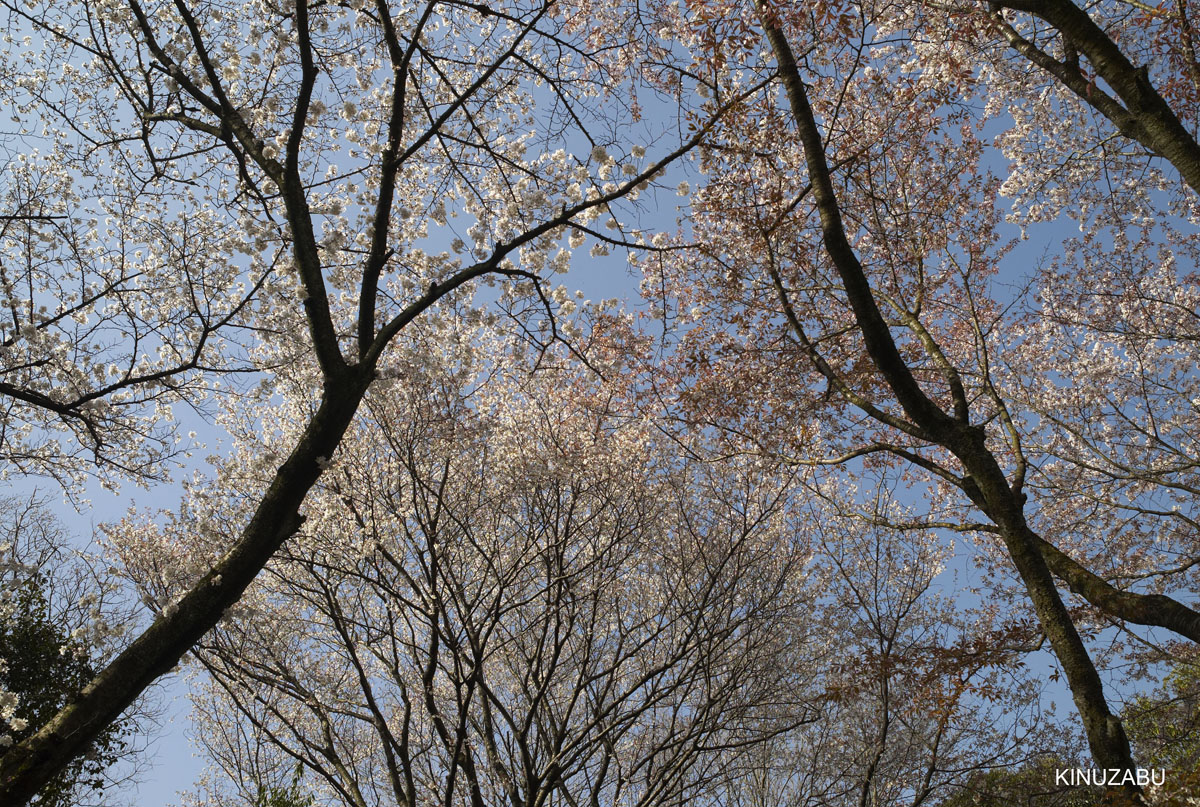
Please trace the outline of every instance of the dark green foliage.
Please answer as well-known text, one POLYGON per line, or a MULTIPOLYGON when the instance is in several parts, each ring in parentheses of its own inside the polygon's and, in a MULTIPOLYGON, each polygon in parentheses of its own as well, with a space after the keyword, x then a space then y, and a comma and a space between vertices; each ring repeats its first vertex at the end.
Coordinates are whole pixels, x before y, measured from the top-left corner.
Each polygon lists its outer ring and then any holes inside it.
POLYGON ((1178 798, 1200 794, 1200 671, 1195 664, 1179 663, 1165 678, 1161 689, 1149 695, 1138 696, 1127 705, 1123 715, 1125 726, 1141 765, 1163 771, 1165 796, 1178 798))
POLYGON ((1168 674, 1161 689, 1152 695, 1140 696, 1131 701, 1125 711, 1125 721, 1128 733, 1141 757, 1142 764, 1151 767, 1182 771, 1200 769, 1200 674, 1195 667, 1179 665, 1168 674))
POLYGON ((253 807, 313 807, 315 801, 313 796, 302 793, 300 783, 301 767, 297 766, 292 782, 286 787, 260 785, 253 807))
MULTIPOLYGON (((17 694, 19 698, 15 716, 29 722, 25 730, 13 733, 13 741, 19 741, 43 725, 96 673, 86 649, 53 620, 46 597, 44 579, 36 572, 11 593, 11 615, 0 624, 0 658, 6 663, 0 666, 0 687, 17 694)), ((78 758, 40 792, 35 803, 47 807, 71 807, 89 794, 94 798, 105 785, 104 771, 128 750, 128 721, 118 721, 105 730, 86 755, 78 758)), ((0 747, 0 757, 7 750, 0 747)))

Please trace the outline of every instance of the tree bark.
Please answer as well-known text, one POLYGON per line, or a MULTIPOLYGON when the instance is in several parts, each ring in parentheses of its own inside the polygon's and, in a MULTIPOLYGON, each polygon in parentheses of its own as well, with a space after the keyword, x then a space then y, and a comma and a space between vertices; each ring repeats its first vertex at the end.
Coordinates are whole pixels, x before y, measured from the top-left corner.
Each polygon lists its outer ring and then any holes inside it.
POLYGON ((0 757, 0 804, 24 805, 72 759, 85 752, 101 731, 121 714, 152 681, 174 667, 228 607, 235 603, 278 547, 299 529, 304 519, 299 511, 304 499, 321 474, 326 459, 332 455, 350 423, 369 385, 370 373, 357 366, 326 383, 320 404, 290 455, 277 470, 274 479, 234 547, 173 608, 166 611, 88 684, 78 697, 36 733, 0 757))
POLYGON ((1019 37, 1010 28, 1004 32, 1011 45, 1034 63, 1049 71, 1057 80, 1106 117, 1124 134, 1170 162, 1194 191, 1200 194, 1200 146, 1151 83, 1146 68, 1135 66, 1103 29, 1096 24, 1087 12, 1069 0, 1009 0, 991 5, 1030 13, 1052 26, 1086 58, 1099 77, 1111 88, 1121 103, 1117 103, 1080 72, 1077 66, 1058 62, 1019 37))
POLYGON ((964 411, 961 418, 948 415, 924 393, 902 357, 878 306, 864 271, 846 235, 818 127, 789 42, 760 0, 758 7, 767 40, 773 50, 804 150, 804 156, 821 222, 824 245, 845 290, 870 357, 908 417, 934 442, 950 450, 962 463, 970 478, 975 482, 1031 600, 1040 622, 1064 670, 1096 763, 1106 768, 1132 769, 1133 763, 1128 740, 1119 719, 1109 711, 1100 677, 1057 590, 1041 550, 1027 526, 1017 497, 992 454, 984 447, 984 428, 970 424, 964 411))

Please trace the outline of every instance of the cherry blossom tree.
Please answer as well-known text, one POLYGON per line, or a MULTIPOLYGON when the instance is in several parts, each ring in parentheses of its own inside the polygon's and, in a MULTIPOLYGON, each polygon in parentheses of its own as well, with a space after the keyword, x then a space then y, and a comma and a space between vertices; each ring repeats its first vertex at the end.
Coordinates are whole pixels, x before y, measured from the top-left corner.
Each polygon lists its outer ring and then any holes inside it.
MULTIPOLYGON (((627 350, 606 352, 629 328, 601 308, 585 304, 582 317, 560 320, 594 361, 588 366, 562 350, 532 354, 511 336, 501 337, 483 309, 430 313, 388 355, 405 370, 377 386, 310 497, 310 516, 221 623, 193 649, 199 733, 214 765, 199 802, 241 803, 263 792, 301 792, 323 804, 415 803, 423 793, 451 802, 632 801, 640 804, 836 802, 861 797, 880 804, 917 804, 965 782, 971 771, 1059 751, 1059 734, 1037 715, 1037 688, 1014 645, 987 634, 994 615, 961 609, 957 595, 932 591, 949 552, 915 533, 901 539, 834 506, 838 490, 809 491, 785 465, 756 458, 699 463, 653 420, 637 416, 614 362, 627 361, 627 350)), ((230 544, 230 531, 269 482, 270 456, 297 426, 293 417, 265 423, 236 409, 229 427, 241 444, 213 479, 195 482, 180 510, 156 519, 139 512, 109 530, 112 547, 154 610, 167 610, 230 544)), ((313 395, 306 384, 292 384, 292 395, 313 395)), ((878 505, 901 519, 899 502, 878 505)))
MULTIPOLYGON (((613 388, 563 351, 525 357, 486 325, 467 326, 462 316, 427 316, 390 355, 405 371, 375 389, 310 498, 310 519, 281 549, 231 613, 192 651, 206 675, 196 694, 205 746, 233 788, 230 804, 252 799, 261 782, 283 782, 299 762, 306 788, 325 803, 370 804, 608 803, 675 804, 701 796, 752 747, 807 721, 817 624, 806 616, 814 604, 806 532, 796 522, 792 474, 756 461, 717 467, 682 461, 656 426, 623 410, 613 388)), ((185 509, 161 526, 135 516, 111 532, 112 543, 157 609, 169 609, 193 578, 230 543, 219 523, 253 500, 228 493, 270 483, 259 457, 273 445, 253 426, 219 476, 193 488, 185 509)), ((219 787, 205 801, 223 803, 219 787)))
MULTIPOLYGON (((522 323, 535 350, 584 333, 565 329, 574 302, 545 283, 591 237, 594 255, 637 246, 669 355, 651 378, 634 379, 627 337, 607 336, 579 354, 607 378, 617 375, 676 419, 666 431, 694 456, 781 461, 818 492, 831 471, 912 490, 923 511, 870 508, 871 495, 849 503, 865 526, 933 546, 952 531, 968 536, 1002 613, 991 645, 1048 643, 1061 663, 1097 765, 1129 769, 1134 761, 1088 639, 1111 624, 1140 644, 1167 633, 1157 658, 1200 638, 1200 615, 1186 595, 1196 584, 1194 286, 1198 249, 1197 68, 1191 0, 1157 8, 1129 2, 787 2, 423 4, 251 2, 244 5, 105 3, 7 4, 11 45, 0 63, 0 91, 18 124, 4 144, 2 393, 7 407, 0 448, 22 472, 154 477, 184 442, 171 425, 172 405, 223 410, 226 427, 255 450, 221 469, 227 490, 210 505, 197 488, 171 526, 188 544, 126 536, 126 562, 143 571, 158 618, 70 706, 0 758, 0 794, 26 800, 217 623, 281 546, 332 633, 363 626, 331 614, 352 559, 335 553, 319 509, 304 504, 314 485, 340 518, 354 517, 352 490, 332 493, 339 448, 368 392, 414 379, 422 356, 392 357, 418 320, 438 308, 442 339, 453 338, 455 317, 481 316, 469 299, 475 280, 504 279, 493 309, 522 323), (670 164, 692 151, 703 179, 677 185, 691 212, 676 239, 640 233, 627 214, 670 164), (1028 274, 1028 292, 1004 288, 1000 269, 1019 244, 1006 222, 1028 233, 1070 217, 1081 231, 1028 274), (671 127, 642 118, 643 96, 669 100, 671 127)), ((476 648, 442 644, 499 623, 493 612, 442 602, 404 614, 413 642, 392 657, 410 664, 457 660, 475 670, 476 648)), ((449 691, 480 683, 439 668, 444 692, 413 707, 427 729, 420 752, 445 785, 470 779, 458 738, 434 713, 481 720, 449 691)), ((399 468, 437 511, 436 485, 462 490, 455 466, 399 468)), ((421 540, 436 532, 396 507, 355 522, 360 533, 379 518, 421 540)), ((861 563, 862 531, 846 530, 848 591, 882 567, 861 563)), ((425 544, 424 558, 510 569, 486 546, 468 559, 425 544)), ((596 581, 563 568, 562 584, 600 613, 596 581)), ((872 771, 900 770, 892 721, 872 771)), ((409 593, 464 595, 441 572, 409 593)), ((221 642, 245 639, 218 631, 203 649, 222 681, 221 642)), ((887 575, 891 603, 921 576, 887 575)), ((243 699, 245 718, 266 730, 274 719, 243 699)), ((564 544, 527 545, 541 564, 564 544)), ((381 578, 403 568, 367 552, 381 578)), ((882 783, 853 757, 853 777, 882 783)), ((377 721, 358 722, 386 749, 377 721)), ((326 783, 360 781, 360 774, 331 773, 326 783)), ((881 665, 875 692, 892 680, 881 665)))
POLYGON ((653 97, 674 74, 669 46, 621 5, 596 14, 586 4, 429 2, 416 7, 384 1, 316 4, 256 0, 242 4, 107 2, 7 4, 3 99, 18 127, 7 136, 0 242, 4 255, 3 451, 14 468, 71 479, 94 470, 157 478, 171 453, 189 446, 171 424, 172 406, 207 407, 232 394, 269 402, 278 367, 322 393, 286 413, 304 425, 270 456, 272 479, 230 534, 239 536, 170 611, 165 611, 47 724, 0 757, 0 801, 22 803, 94 740, 151 681, 173 667, 234 602, 275 551, 302 526, 304 499, 330 460, 397 335, 437 303, 458 300, 481 278, 515 283, 501 304, 513 316, 554 310, 542 281, 569 266, 571 250, 591 236, 600 250, 640 240, 615 204, 650 192, 661 172, 707 134, 712 110, 685 112, 668 127, 646 129, 656 151, 629 142, 626 128, 639 120, 638 92, 653 97))
POLYGON ((692 198, 696 246, 647 265, 648 286, 668 290, 662 311, 680 327, 672 383, 683 384, 674 406, 682 423, 721 427, 730 451, 758 451, 816 469, 840 467, 868 479, 889 468, 928 499, 927 513, 906 523, 869 513, 867 517, 892 528, 956 530, 976 537, 985 565, 1012 570, 1022 597, 1013 618, 1029 608, 1064 669, 1097 765, 1130 770, 1134 760, 1084 636, 1103 624, 1151 626, 1196 642, 1200 615, 1188 599, 1196 547, 1188 484, 1192 306, 1196 221, 1194 68, 1189 4, 1167 11, 1125 3, 809 3, 705 4, 694 20, 706 59, 717 66, 709 94, 717 99, 763 76, 777 76, 780 97, 757 99, 700 151, 706 181, 692 198), (1014 244, 1003 237, 1003 196, 1014 201, 1010 222, 1026 228, 1071 215, 1083 232, 1033 277, 1024 315, 1016 314, 996 275, 1014 244), (1010 161, 1003 182, 992 174, 997 151, 1010 161), (1079 611, 1062 589, 1082 598, 1088 609, 1079 611))
POLYGON ((836 477, 806 491, 805 520, 813 543, 814 567, 826 570, 820 581, 821 605, 810 617, 830 637, 825 656, 805 659, 821 683, 811 720, 785 735, 755 747, 747 764, 724 782, 719 802, 738 805, 833 804, 916 805, 934 803, 971 786, 978 776, 1045 758, 1074 759, 1079 748, 1077 733, 1045 708, 1042 677, 1026 656, 1038 644, 1035 626, 1012 626, 1008 609, 979 601, 978 591, 958 580, 945 580, 956 548, 921 529, 897 530, 893 524, 918 516, 920 510, 893 497, 887 484, 860 492, 836 477), (859 512, 863 492, 874 498, 875 523, 859 512))

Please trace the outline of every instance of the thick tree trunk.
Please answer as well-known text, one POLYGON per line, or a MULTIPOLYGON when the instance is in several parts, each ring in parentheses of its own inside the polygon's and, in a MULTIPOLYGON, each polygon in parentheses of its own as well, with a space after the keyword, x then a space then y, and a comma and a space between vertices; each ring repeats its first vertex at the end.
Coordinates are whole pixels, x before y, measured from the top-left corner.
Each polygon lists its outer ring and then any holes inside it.
POLYGON ((334 453, 365 394, 370 378, 361 367, 345 371, 336 381, 327 383, 319 406, 290 455, 277 470, 274 479, 234 547, 173 608, 163 614, 45 726, 0 757, 0 805, 24 805, 72 759, 86 752, 102 730, 120 715, 154 679, 170 670, 239 598, 278 547, 299 529, 303 521, 298 509, 319 477, 326 459, 334 453))
MULTIPOLYGON (((954 417, 945 412, 923 392, 902 356, 876 303, 869 281, 846 235, 824 151, 824 146, 793 53, 785 36, 760 3, 759 7, 767 39, 773 50, 801 140, 815 201, 820 217, 825 248, 839 276, 870 357, 908 417, 930 441, 949 449, 961 462, 979 490, 989 516, 995 521, 1041 624, 1062 666, 1083 722, 1094 760, 1104 768, 1132 769, 1133 763, 1128 740, 1119 720, 1109 711, 1100 677, 1063 602, 1039 546, 1025 522, 1020 504, 993 455, 985 448, 983 428, 968 423, 965 410, 954 417)), ((1133 789, 1129 795, 1136 798, 1139 791, 1133 789)))
POLYGON ((1056 587, 1036 536, 1027 526, 1021 505, 994 457, 985 447, 982 431, 973 431, 961 443, 946 446, 958 457, 977 486, 986 505, 986 511, 997 527, 1033 605, 1041 626, 1062 666, 1075 703, 1082 719, 1095 763, 1105 768, 1133 769, 1134 765, 1128 740, 1119 719, 1109 710, 1100 677, 1056 587))
POLYGON ((1200 613, 1169 596, 1158 594, 1142 594, 1118 589, 1030 530, 1029 534, 1037 544, 1050 570, 1067 585, 1069 589, 1106 614, 1134 624, 1165 628, 1200 644, 1200 613))
POLYGON ((1103 29, 1096 24, 1087 12, 1069 0, 1010 0, 992 5, 1030 13, 1052 26, 1086 58, 1096 73, 1115 93, 1116 99, 1095 86, 1095 82, 1082 74, 1077 65, 1057 61, 1022 38, 1006 25, 1004 33, 1016 50, 1047 71, 1082 100, 1104 115, 1125 135, 1170 162, 1194 191, 1200 194, 1200 146, 1166 101, 1151 84, 1146 68, 1135 66, 1103 29))

